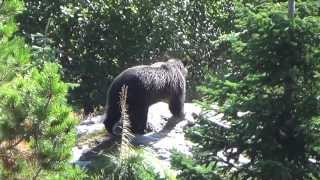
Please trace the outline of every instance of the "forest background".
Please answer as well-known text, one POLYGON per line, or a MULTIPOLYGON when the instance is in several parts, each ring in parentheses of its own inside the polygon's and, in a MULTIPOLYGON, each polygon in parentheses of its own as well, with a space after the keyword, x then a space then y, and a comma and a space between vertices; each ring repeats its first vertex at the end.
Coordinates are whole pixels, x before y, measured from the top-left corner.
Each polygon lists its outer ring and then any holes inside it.
POLYGON ((1 0, 0 5, 0 152, 0 177, 9 178, 29 177, 33 179, 83 178, 88 177, 85 171, 68 163, 71 149, 76 141, 75 126, 79 120, 76 114, 87 114, 102 109, 105 104, 107 89, 115 76, 128 67, 141 64, 149 64, 167 57, 181 58, 188 67, 188 101, 197 100, 204 108, 210 109, 210 104, 217 103, 224 114, 223 119, 230 123, 230 129, 223 128, 201 117, 196 126, 188 130, 187 134, 190 139, 200 145, 194 151, 195 156, 191 158, 178 154, 173 159, 173 167, 182 170, 177 178, 210 179, 225 179, 235 177, 245 179, 316 179, 320 177, 320 120, 319 116, 320 70, 320 2, 316 0, 273 0, 259 1, 201 0, 197 1, 153 0, 108 1, 98 0, 67 0, 61 1, 41 0, 1 0), (241 154, 251 159, 249 163, 236 166, 232 163, 238 161, 241 154), (24 142, 26 151, 21 154, 20 142, 24 142), (217 154, 222 151, 227 158, 222 160, 217 154))

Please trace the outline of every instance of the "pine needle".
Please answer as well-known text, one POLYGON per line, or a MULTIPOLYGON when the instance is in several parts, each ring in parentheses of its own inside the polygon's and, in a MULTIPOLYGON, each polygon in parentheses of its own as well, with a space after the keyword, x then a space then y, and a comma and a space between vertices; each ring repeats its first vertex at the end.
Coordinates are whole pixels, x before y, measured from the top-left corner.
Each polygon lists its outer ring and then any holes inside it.
POLYGON ((128 86, 123 85, 121 89, 120 96, 121 117, 120 121, 122 122, 122 132, 121 136, 120 153, 120 158, 121 160, 128 159, 129 155, 130 157, 130 152, 132 152, 132 148, 131 143, 130 143, 133 137, 133 135, 130 130, 131 124, 130 126, 129 116, 127 112, 128 107, 127 106, 127 94, 128 86))

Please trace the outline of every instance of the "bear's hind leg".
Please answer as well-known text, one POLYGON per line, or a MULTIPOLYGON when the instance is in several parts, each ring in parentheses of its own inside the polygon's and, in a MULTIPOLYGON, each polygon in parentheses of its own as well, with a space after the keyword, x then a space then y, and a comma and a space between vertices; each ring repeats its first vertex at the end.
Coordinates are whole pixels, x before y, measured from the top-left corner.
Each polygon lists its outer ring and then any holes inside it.
POLYGON ((131 109, 130 108, 129 118, 131 121, 131 128, 133 133, 136 134, 144 134, 145 132, 146 127, 147 123, 148 110, 148 106, 139 106, 135 105, 137 106, 131 109))
POLYGON ((180 96, 174 96, 176 97, 172 97, 169 102, 169 109, 173 116, 173 117, 178 118, 184 118, 184 98, 180 96))

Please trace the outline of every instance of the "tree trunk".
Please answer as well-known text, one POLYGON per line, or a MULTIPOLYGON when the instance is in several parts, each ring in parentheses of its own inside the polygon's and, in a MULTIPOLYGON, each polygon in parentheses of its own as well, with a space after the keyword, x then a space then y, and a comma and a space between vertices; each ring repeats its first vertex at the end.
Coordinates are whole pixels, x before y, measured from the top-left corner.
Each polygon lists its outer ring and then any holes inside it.
POLYGON ((289 0, 288 3, 288 14, 289 18, 293 18, 295 13, 295 0, 289 0))

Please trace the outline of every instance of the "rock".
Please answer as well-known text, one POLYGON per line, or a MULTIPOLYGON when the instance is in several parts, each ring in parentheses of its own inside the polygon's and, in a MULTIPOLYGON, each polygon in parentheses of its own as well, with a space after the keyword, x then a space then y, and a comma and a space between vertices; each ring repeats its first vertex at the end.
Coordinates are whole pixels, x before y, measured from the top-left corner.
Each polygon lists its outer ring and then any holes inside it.
POLYGON ((84 167, 88 165, 89 164, 91 163, 88 163, 89 161, 84 162, 79 160, 81 156, 90 150, 89 146, 88 145, 84 145, 80 147, 77 146, 72 148, 72 159, 70 161, 71 163, 79 165, 80 167, 84 167))
POLYGON ((185 118, 179 120, 171 118, 171 114, 167 103, 160 102, 153 105, 149 108, 148 122, 155 130, 155 132, 148 133, 144 135, 135 136, 134 140, 134 144, 142 146, 146 146, 155 151, 159 159, 168 167, 170 167, 170 159, 172 150, 176 150, 191 156, 191 148, 193 143, 185 139, 184 134, 184 129, 189 127, 189 125, 195 122, 195 117, 199 116, 201 112, 201 108, 195 104, 189 103, 185 103, 185 118))
POLYGON ((90 116, 86 119, 82 121, 81 121, 80 125, 89 125, 94 124, 103 123, 103 119, 104 120, 106 115, 104 113, 103 115, 93 116, 94 117, 90 116))
POLYGON ((80 125, 76 127, 78 137, 79 137, 91 134, 97 131, 105 130, 103 129, 105 128, 103 123, 98 123, 96 124, 80 125))
MULTIPOLYGON (((171 118, 172 116, 167 103, 160 102, 149 107, 148 120, 148 125, 152 131, 144 135, 136 135, 132 141, 135 145, 142 146, 146 148, 151 149, 157 157, 166 167, 170 167, 170 158, 172 150, 176 150, 191 156, 191 150, 193 143, 188 140, 184 137, 184 129, 189 128, 195 124, 195 120, 203 113, 198 105, 191 103, 185 103, 185 115, 184 119, 177 119, 171 118)), ((104 129, 103 120, 105 115, 101 115, 94 117, 90 117, 83 121, 81 123, 77 128, 78 137, 82 139, 85 137, 91 138, 90 135, 91 134, 104 129)), ((75 147, 73 150, 73 162, 83 165, 83 164, 87 165, 90 163, 85 160, 85 162, 79 161, 79 159, 84 153, 88 152, 89 148, 84 145, 80 145, 80 147, 75 147)), ((216 111, 212 112, 208 112, 207 115, 213 121, 227 127, 227 125, 219 121, 221 117, 217 115, 216 111)))
MULTIPOLYGON (((171 118, 172 115, 169 110, 168 103, 160 102, 153 105, 149 108, 148 119, 148 129, 152 131, 144 135, 137 135, 133 138, 132 143, 138 146, 142 146, 145 149, 151 152, 150 154, 156 155, 157 160, 161 163, 156 163, 155 168, 158 170, 168 168, 170 167, 170 161, 172 150, 176 150, 185 154, 191 156, 191 149, 194 144, 185 138, 184 134, 184 130, 194 125, 196 120, 200 115, 205 117, 211 121, 225 128, 230 128, 230 123, 221 120, 223 114, 218 113, 218 107, 214 105, 212 106, 211 111, 202 111, 198 105, 191 103, 185 103, 185 115, 184 119, 177 119, 171 118)), ((83 167, 87 167, 94 161, 94 157, 97 152, 110 148, 114 143, 110 136, 106 136, 105 129, 103 122, 105 115, 94 116, 96 117, 89 117, 80 123, 80 125, 76 127, 79 140, 86 142, 78 143, 76 147, 74 147, 72 151, 73 156, 71 162, 83 167), (95 134, 100 131, 100 136, 91 137, 95 134), (91 143, 89 146, 89 141, 94 142, 93 148, 91 143)), ((241 155, 238 163, 234 161, 235 165, 249 162, 249 160, 241 155)), ((218 156, 223 159, 225 158, 222 152, 218 152, 218 156)), ((240 114, 238 115, 245 115, 245 113, 240 114)))
POLYGON ((78 137, 84 136, 87 135, 94 133, 98 131, 104 130, 105 126, 104 128, 103 120, 105 119, 105 114, 101 115, 95 116, 94 117, 90 116, 86 119, 82 121, 81 122, 76 128, 78 137))

